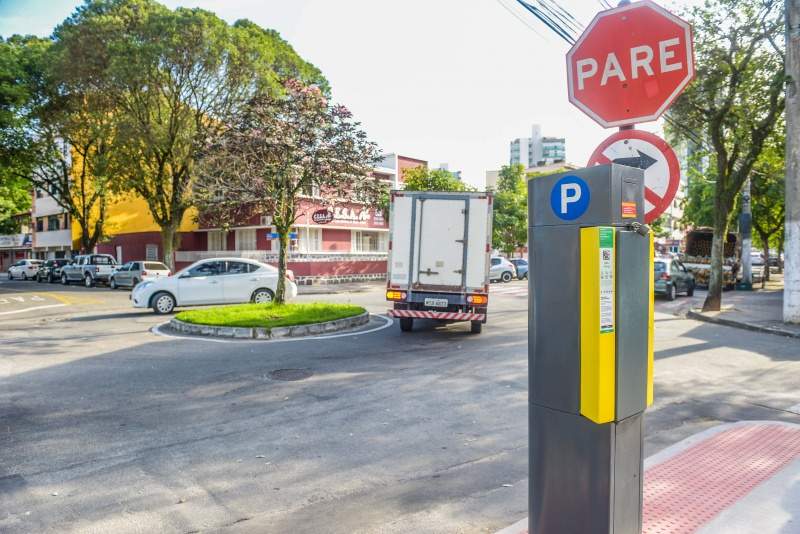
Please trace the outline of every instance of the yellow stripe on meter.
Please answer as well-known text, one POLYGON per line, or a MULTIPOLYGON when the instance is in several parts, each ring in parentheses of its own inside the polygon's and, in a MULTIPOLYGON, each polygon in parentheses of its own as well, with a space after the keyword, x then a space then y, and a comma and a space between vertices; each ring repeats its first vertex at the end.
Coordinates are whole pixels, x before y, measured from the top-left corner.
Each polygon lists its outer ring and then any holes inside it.
POLYGON ((580 335, 581 359, 580 414, 598 424, 613 421, 615 416, 615 302, 614 229, 610 227, 590 227, 581 229, 580 282, 580 335))

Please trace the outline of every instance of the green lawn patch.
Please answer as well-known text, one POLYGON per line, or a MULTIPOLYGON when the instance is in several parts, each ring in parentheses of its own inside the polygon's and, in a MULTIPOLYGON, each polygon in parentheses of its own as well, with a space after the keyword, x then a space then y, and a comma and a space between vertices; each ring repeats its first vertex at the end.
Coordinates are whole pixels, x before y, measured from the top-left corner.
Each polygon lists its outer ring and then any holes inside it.
POLYGON ((325 303, 293 304, 251 304, 236 305, 184 311, 177 314, 175 318, 186 323, 215 326, 265 328, 269 329, 274 328, 325 322, 356 316, 365 313, 365 309, 356 305, 325 303))

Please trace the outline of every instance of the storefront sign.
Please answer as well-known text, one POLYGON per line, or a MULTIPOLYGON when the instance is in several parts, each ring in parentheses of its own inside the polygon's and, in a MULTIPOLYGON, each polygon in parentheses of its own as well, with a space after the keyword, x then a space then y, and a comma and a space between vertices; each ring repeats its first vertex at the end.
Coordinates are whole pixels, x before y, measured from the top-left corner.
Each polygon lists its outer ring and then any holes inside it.
POLYGON ((328 224, 334 220, 334 212, 328 209, 322 209, 315 211, 312 215, 312 219, 314 223, 319 224, 328 224))
POLYGON ((29 246, 31 243, 31 238, 30 234, 16 234, 14 235, 0 235, 0 248, 5 248, 20 247, 29 246))

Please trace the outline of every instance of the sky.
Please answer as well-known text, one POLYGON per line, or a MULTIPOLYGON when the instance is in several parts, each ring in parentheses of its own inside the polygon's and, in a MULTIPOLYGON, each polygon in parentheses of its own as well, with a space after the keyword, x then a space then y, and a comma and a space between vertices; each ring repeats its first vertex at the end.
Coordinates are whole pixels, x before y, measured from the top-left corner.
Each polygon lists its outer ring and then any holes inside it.
MULTIPOLYGON (((529 14, 515 7, 513 0, 335 0, 161 0, 170 7, 198 7, 209 10, 231 23, 243 17, 279 32, 303 58, 319 67, 331 84, 334 100, 347 106, 382 150, 427 160, 432 167, 446 162, 451 170, 460 170, 465 181, 482 187, 486 170, 495 170, 508 163, 510 140, 530 136, 531 124, 541 124, 543 136, 566 137, 567 161, 583 166, 594 148, 615 130, 605 130, 567 101, 565 58, 568 45, 529 14)), ((78 0, 0 0, 0 37, 16 33, 46 36, 82 2, 78 0)), ((585 26, 602 6, 598 0, 563 0, 559 2, 585 26)), ((663 6, 677 10, 693 0, 662 1, 663 6)), ((661 130, 656 122, 636 126, 654 132, 661 130)))

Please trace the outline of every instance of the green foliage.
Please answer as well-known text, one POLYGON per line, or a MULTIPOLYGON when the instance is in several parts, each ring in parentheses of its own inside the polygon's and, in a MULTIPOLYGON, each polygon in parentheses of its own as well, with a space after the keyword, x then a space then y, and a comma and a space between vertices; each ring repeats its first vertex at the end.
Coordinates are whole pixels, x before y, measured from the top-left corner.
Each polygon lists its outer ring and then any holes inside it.
POLYGON ((25 144, 25 131, 29 124, 26 110, 31 106, 34 96, 32 89, 35 80, 39 78, 38 59, 47 47, 48 41, 33 37, 14 36, 6 40, 0 37, 0 234, 18 232, 18 222, 11 217, 29 210, 31 202, 30 185, 26 179, 35 163, 35 159, 23 151, 25 144))
POLYGON ((272 304, 246 304, 184 311, 177 314, 176 318, 187 323, 217 326, 261 328, 274 328, 319 323, 361 315, 367 311, 363 308, 355 305, 326 303, 292 304, 272 304))
POLYGON ((452 192, 473 191, 476 189, 454 177, 449 171, 441 169, 431 169, 422 166, 405 170, 403 176, 403 189, 411 191, 437 191, 452 192))
POLYGON ((755 241, 761 245, 763 250, 772 247, 782 250, 784 231, 785 199, 785 134, 781 129, 774 137, 772 142, 766 147, 754 169, 751 181, 751 205, 753 226, 755 241))
POLYGON ((494 248, 502 251, 509 256, 518 248, 526 245, 528 236, 527 189, 527 183, 524 166, 520 164, 502 167, 498 180, 498 187, 494 197, 492 242, 494 248))
POLYGON ((201 9, 178 8, 171 10, 152 0, 87 0, 54 33, 61 65, 72 67, 58 71, 59 78, 95 89, 107 98, 112 108, 108 115, 113 121, 113 136, 109 137, 108 173, 115 176, 113 184, 118 191, 133 192, 146 200, 151 216, 161 228, 165 260, 171 263, 173 250, 177 243, 177 230, 191 204, 190 185, 196 176, 197 160, 208 139, 215 137, 256 93, 281 91, 277 81, 286 77, 296 77, 327 90, 327 83, 318 70, 300 58, 276 32, 263 29, 248 21, 239 21, 231 26, 212 13, 201 9))
MULTIPOLYGON (((709 289, 703 310, 719 310, 721 305, 723 245, 739 191, 755 165, 782 117, 785 76, 784 68, 782 3, 775 0, 756 2, 749 0, 708 0, 690 10, 689 17, 695 34, 696 79, 670 109, 670 114, 680 132, 708 145, 705 150, 714 173, 714 186, 712 219, 714 231, 709 289), (687 130, 696 132, 688 135, 687 130)), ((689 217, 700 217, 699 210, 689 217)))

